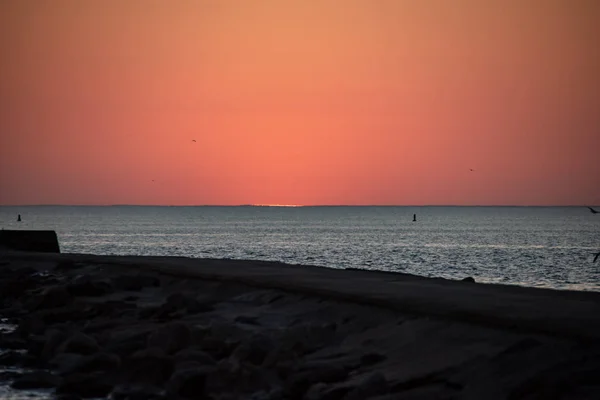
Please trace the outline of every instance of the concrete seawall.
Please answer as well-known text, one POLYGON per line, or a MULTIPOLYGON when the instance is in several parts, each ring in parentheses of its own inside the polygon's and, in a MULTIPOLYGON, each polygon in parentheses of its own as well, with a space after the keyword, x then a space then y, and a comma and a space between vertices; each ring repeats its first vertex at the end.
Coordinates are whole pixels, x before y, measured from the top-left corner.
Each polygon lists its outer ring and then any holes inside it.
POLYGON ((20 251, 35 252, 56 253, 60 253, 60 249, 58 239, 55 231, 45 230, 0 230, 0 248, 3 248, 20 251))

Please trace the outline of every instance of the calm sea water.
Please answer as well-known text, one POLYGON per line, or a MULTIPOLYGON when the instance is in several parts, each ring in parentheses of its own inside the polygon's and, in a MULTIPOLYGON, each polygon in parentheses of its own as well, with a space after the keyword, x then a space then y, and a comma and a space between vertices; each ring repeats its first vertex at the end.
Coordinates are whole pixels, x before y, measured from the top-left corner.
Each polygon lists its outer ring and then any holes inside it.
POLYGON ((52 229, 57 231, 62 252, 119 255, 169 255, 198 257, 273 260, 296 264, 306 264, 337 268, 350 267, 405 272, 429 277, 462 278, 472 275, 478 281, 575 290, 600 290, 600 262, 592 263, 593 254, 600 250, 600 214, 593 215, 584 207, 255 207, 229 207, 49 206, 5 207, 0 207, 0 227, 7 229, 52 229), (23 222, 16 223, 16 214, 22 214, 23 222), (419 220, 412 222, 414 212, 419 220))

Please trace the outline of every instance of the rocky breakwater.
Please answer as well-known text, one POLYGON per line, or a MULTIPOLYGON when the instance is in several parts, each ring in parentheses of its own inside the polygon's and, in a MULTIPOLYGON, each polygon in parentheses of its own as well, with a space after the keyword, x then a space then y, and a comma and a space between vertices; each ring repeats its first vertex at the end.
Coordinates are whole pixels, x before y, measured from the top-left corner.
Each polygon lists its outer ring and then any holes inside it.
MULTIPOLYGON (((114 399, 241 398, 302 398, 313 383, 324 385, 345 381, 351 372, 360 368, 361 363, 370 364, 386 358, 380 353, 368 353, 340 364, 302 358, 336 341, 336 324, 325 320, 313 321, 275 310, 287 304, 293 309, 295 300, 281 293, 216 282, 191 281, 105 265, 87 265, 70 262, 23 264, 4 261, 0 272, 1 314, 8 322, 18 325, 13 332, 0 334, 0 348, 7 350, 0 357, 0 365, 21 367, 34 372, 5 374, 4 381, 16 389, 51 389, 56 397, 65 399, 109 397, 114 399)), ((365 387, 374 394, 388 389, 382 375, 374 375, 365 387), (382 383, 382 387, 370 388, 374 381, 382 383)), ((345 393, 362 388, 339 389, 345 393)))
POLYGON ((3 381, 16 389, 44 389, 61 399, 96 398, 129 399, 310 399, 480 399, 595 398, 599 393, 599 344, 498 330, 389 311, 384 309, 234 283, 182 278, 113 264, 73 262, 68 259, 30 262, 7 258, 0 261, 0 315, 18 327, 11 333, 0 333, 1 365, 22 367, 34 372, 4 374, 3 381))

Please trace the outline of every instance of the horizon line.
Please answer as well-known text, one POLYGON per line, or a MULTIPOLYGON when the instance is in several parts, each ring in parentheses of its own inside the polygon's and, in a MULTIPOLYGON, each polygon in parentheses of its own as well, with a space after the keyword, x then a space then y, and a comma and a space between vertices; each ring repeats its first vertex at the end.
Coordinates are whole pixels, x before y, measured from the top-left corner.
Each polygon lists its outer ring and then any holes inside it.
POLYGON ((470 205, 458 204, 364 204, 316 204, 312 205, 280 204, 189 204, 129 204, 125 203, 121 204, 78 204, 42 203, 40 204, 0 204, 0 207, 228 207, 287 208, 334 207, 575 207, 600 206, 600 204, 572 204, 568 205, 554 204, 525 204, 521 205, 517 204, 474 204, 470 205))

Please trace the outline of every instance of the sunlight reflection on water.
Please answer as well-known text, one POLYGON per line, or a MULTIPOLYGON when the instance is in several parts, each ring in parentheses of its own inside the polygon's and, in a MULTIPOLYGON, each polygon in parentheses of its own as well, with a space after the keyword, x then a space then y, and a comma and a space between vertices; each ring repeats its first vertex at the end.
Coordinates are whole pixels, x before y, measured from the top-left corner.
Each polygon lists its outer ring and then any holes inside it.
POLYGON ((600 290, 600 263, 592 263, 593 253, 600 250, 600 218, 583 207, 150 207, 125 206, 105 207, 47 207, 0 207, 0 224, 7 229, 53 229, 57 231, 63 252, 123 255, 152 255, 271 260, 338 268, 351 267, 405 272, 425 276, 435 276, 456 279, 473 276, 479 281, 484 282, 580 290, 600 290), (23 214, 23 222, 17 224, 15 217, 17 213, 23 214), (418 222, 412 223, 412 213, 418 214, 418 222))

